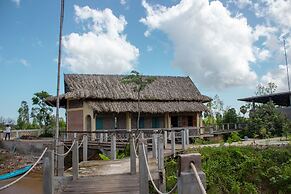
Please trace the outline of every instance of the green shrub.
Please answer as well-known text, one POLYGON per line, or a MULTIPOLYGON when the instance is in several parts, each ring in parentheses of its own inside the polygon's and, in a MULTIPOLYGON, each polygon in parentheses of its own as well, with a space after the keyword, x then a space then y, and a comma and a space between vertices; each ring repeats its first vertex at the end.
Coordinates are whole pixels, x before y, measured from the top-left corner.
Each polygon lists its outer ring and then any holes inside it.
POLYGON ((110 158, 104 154, 100 153, 99 154, 99 158, 100 156, 101 160, 105 160, 106 161, 110 160, 110 158))
POLYGON ((241 137, 240 139, 238 132, 232 132, 227 141, 227 143, 229 143, 241 141, 241 137))

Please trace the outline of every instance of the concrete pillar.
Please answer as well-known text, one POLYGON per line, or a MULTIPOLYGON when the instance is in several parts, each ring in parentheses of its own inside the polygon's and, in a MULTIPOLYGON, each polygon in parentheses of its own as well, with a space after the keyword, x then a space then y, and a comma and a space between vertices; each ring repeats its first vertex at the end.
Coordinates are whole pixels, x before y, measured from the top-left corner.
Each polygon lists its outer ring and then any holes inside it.
POLYGON ((79 153, 78 146, 78 142, 76 139, 74 146, 73 144, 72 153, 72 168, 73 176, 73 180, 77 180, 79 175, 79 171, 78 173, 79 167, 79 153))
POLYGON ((227 130, 230 130, 230 126, 228 122, 227 125, 227 130))
POLYGON ((54 151, 52 150, 47 150, 45 154, 44 153, 43 164, 43 193, 46 194, 53 194, 54 192, 54 151))
POLYGON ((164 145, 166 148, 167 142, 168 136, 167 138, 168 134, 168 132, 166 131, 165 130, 163 134, 164 136, 163 140, 164 138, 164 145))
POLYGON ((16 130, 16 139, 19 139, 19 132, 20 131, 16 130))
POLYGON ((175 131, 171 131, 171 153, 174 157, 175 155, 175 146, 176 148, 175 143, 175 131))
MULTIPOLYGON (((55 156, 57 157, 57 175, 59 176, 63 176, 64 174, 64 156, 60 155, 55 156)), ((58 142, 57 145, 57 153, 62 154, 64 154, 64 143, 62 142, 58 142)))
POLYGON ((192 169, 190 164, 193 162, 197 170, 199 176, 201 180, 204 187, 205 189, 206 185, 206 179, 205 174, 206 173, 202 172, 201 165, 201 156, 198 152, 193 154, 187 154, 179 155, 179 164, 178 170, 179 168, 178 177, 178 193, 181 194, 190 194, 188 193, 196 194, 200 194, 205 193, 201 190, 195 175, 192 169))
POLYGON ((186 129, 186 145, 189 145, 190 144, 190 140, 189 137, 190 139, 189 133, 189 129, 186 129))
POLYGON ((132 175, 135 175, 136 173, 136 155, 134 147, 135 145, 135 141, 134 134, 131 134, 130 139, 130 171, 132 175))
POLYGON ((164 160, 164 152, 163 137, 162 135, 158 135, 157 137, 158 153, 158 165, 159 181, 159 190, 163 192, 167 191, 166 190, 166 181, 165 177, 164 160))
POLYGON ((113 133, 111 139, 111 160, 116 160, 116 135, 117 134, 113 133))
POLYGON ((144 155, 143 143, 144 144, 147 142, 143 139, 141 139, 139 143, 139 188, 140 194, 148 194, 149 192, 148 175, 148 173, 146 165, 147 156, 144 155))
POLYGON ((153 158, 156 159, 157 159, 157 135, 155 132, 152 136, 152 150, 153 158))
POLYGON ((131 125, 131 114, 128 112, 126 112, 126 129, 131 129, 132 128, 131 125))
POLYGON ((186 130, 185 129, 181 131, 181 136, 182 146, 182 150, 186 150, 186 130))
POLYGON ((85 135, 82 137, 84 138, 83 145, 83 161, 87 161, 88 155, 88 137, 89 136, 85 135))

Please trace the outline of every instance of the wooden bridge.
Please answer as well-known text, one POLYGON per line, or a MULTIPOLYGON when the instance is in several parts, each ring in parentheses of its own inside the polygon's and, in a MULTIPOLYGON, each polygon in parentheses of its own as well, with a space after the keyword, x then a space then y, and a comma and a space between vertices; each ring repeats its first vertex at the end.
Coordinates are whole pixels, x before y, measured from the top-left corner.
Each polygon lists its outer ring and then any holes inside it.
MULTIPOLYGON (((155 191, 160 194, 176 191, 180 194, 193 193, 198 194, 205 193, 205 175, 202 171, 201 166, 201 158, 199 154, 179 154, 190 146, 190 138, 210 136, 237 131, 242 129, 242 125, 227 125, 220 127, 183 128, 159 129, 121 130, 123 129, 107 130, 99 130, 94 132, 82 131, 72 131, 67 133, 65 141, 57 143, 56 150, 45 149, 33 167, 42 159, 43 163, 43 190, 45 194, 60 193, 102 193, 111 194, 116 193, 149 194, 149 183, 150 181, 155 191), (171 191, 166 191, 164 157, 178 155, 179 159, 180 157, 178 166, 177 183, 171 191), (111 161, 87 161, 88 155, 88 149, 89 147, 107 150, 110 154, 111 161), (130 146, 130 157, 125 159, 117 160, 116 155, 118 149, 122 149, 129 144, 130 146), (72 151, 72 167, 64 172, 64 158, 72 151), (67 144, 67 149, 64 154, 65 144, 67 144), (82 161, 78 158, 82 154, 82 161), (82 149, 82 153, 78 152, 82 149)), ((0 191, 19 181, 22 177, 10 184, 0 188, 0 191)))

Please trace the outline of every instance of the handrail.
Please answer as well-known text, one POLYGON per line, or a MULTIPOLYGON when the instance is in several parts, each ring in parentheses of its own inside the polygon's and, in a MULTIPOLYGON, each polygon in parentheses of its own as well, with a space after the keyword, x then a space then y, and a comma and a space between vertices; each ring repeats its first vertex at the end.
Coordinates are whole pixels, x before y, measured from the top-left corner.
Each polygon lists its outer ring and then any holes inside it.
POLYGON ((176 190, 177 186, 177 182, 175 185, 170 191, 165 193, 159 190, 155 184, 152 176, 150 172, 149 165, 148 167, 148 162, 146 158, 147 158, 145 150, 145 146, 143 142, 142 144, 143 154, 144 155, 146 167, 150 178, 152 184, 156 191, 160 194, 170 194, 172 193, 176 190))
POLYGON ((196 168, 193 162, 190 163, 190 164, 196 178, 198 182, 198 184, 202 193, 203 194, 207 194, 205 189, 199 176, 196 168))
POLYGON ((73 146, 76 142, 75 138, 71 146, 67 152, 63 154, 62 154, 55 152, 55 155, 60 156, 64 156, 64 157, 68 155, 68 153, 72 150, 73 146))
POLYGON ((5 189, 11 186, 19 181, 23 178, 30 172, 31 172, 32 169, 37 165, 44 155, 48 148, 46 147, 39 158, 38 159, 29 170, 17 179, 10 183, 6 185, 1 187, 0 190, 0 191, 5 189))

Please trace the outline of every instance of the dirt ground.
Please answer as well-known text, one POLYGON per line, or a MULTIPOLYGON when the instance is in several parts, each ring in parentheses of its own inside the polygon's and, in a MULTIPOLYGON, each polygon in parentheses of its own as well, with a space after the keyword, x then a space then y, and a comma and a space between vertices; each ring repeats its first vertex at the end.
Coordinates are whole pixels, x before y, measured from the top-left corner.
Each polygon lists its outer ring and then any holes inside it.
MULTIPOLYGON (((30 164, 34 164, 34 163, 38 158, 37 156, 27 155, 22 155, 18 153, 14 153, 7 151, 3 149, 0 149, 0 174, 4 174, 5 173, 10 172, 23 167, 30 164)), ((32 171, 35 172, 39 171, 41 169, 41 165, 38 164, 32 171)))

